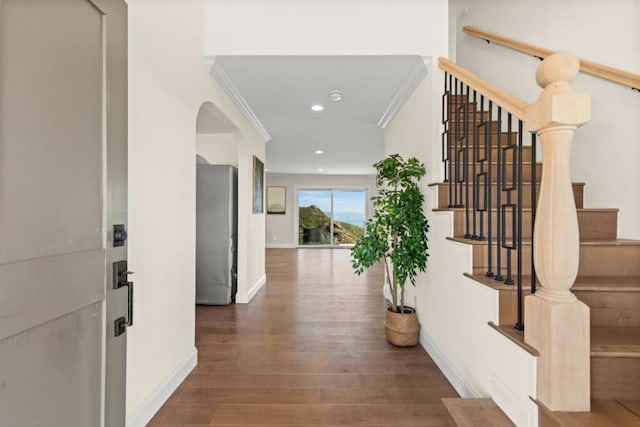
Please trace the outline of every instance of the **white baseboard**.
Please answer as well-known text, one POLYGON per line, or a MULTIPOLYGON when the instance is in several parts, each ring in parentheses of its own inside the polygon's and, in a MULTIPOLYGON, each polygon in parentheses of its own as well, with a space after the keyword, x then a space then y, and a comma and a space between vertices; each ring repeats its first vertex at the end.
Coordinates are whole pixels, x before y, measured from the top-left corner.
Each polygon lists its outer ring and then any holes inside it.
POLYGON ((296 245, 289 243, 266 243, 266 248, 268 249, 272 248, 281 249, 292 249, 296 248, 296 245))
POLYGON ((481 397, 465 379, 433 341, 423 329, 421 329, 419 342, 436 364, 461 397, 466 398, 474 398, 481 397))
POLYGON ((260 277, 260 279, 249 289, 248 296, 248 302, 250 302, 253 298, 262 288, 266 283, 266 274, 265 274, 260 277))
POLYGON ((197 364, 197 349, 194 347, 186 357, 162 383, 129 414, 126 416, 126 427, 144 427, 152 418, 197 364))

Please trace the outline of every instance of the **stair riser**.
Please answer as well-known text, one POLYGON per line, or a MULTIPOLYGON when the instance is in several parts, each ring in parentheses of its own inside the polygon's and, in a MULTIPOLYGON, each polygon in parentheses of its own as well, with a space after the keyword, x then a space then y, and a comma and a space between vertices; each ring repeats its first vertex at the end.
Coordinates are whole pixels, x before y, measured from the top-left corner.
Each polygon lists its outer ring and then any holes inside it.
MULTIPOLYGON (((588 291, 572 290, 578 299, 590 307, 590 323, 592 327, 640 327, 640 296, 640 292, 608 291, 588 291)), ((517 293, 515 287, 511 290, 499 290, 499 325, 512 325, 516 323, 517 317, 517 293)), ((530 282, 523 283, 524 296, 530 295, 530 282)))
POLYGON ((590 307, 590 312, 591 326, 622 327, 640 327, 640 292, 632 291, 588 291, 574 290, 574 294, 582 301, 590 307))
MULTIPOLYGON (((452 145, 449 158, 453 168, 456 163, 458 164, 460 169, 459 173, 462 175, 463 166, 466 159, 466 163, 471 168, 469 174, 472 170, 474 161, 473 145, 469 144, 467 156, 465 160, 465 152, 467 148, 466 143, 463 141, 456 146, 452 145)), ((522 155, 524 163, 531 163, 533 158, 531 148, 530 146, 524 146, 523 149, 522 155)), ((498 164, 498 147, 492 147, 490 151, 491 159, 491 166, 494 167, 498 164)), ((479 159, 485 158, 487 155, 483 146, 480 147, 479 153, 476 153, 479 159)), ((508 152, 504 160, 508 163, 513 163, 513 152, 508 152)), ((476 160, 476 172, 480 172, 482 166, 482 162, 476 160)), ((484 170, 488 171, 489 163, 488 159, 484 163, 484 170)), ((492 180, 496 179, 497 175, 493 175, 493 168, 492 170, 492 180)), ((510 165, 507 165, 507 168, 514 168, 510 165)))
MULTIPOLYGON (((469 147, 473 147, 477 141, 477 143, 480 147, 484 147, 485 144, 495 148, 498 146, 498 142, 500 142, 501 149, 511 144, 517 145, 518 141, 516 132, 513 133, 511 141, 510 142, 507 133, 492 133, 489 142, 486 137, 485 132, 481 131, 478 140, 475 142, 474 134, 470 127, 466 136, 463 129, 456 133, 454 128, 449 135, 445 135, 445 143, 448 142, 453 146, 458 142, 458 146, 462 145, 466 146, 468 141, 469 147), (447 140, 450 134, 450 141, 447 140), (461 139, 464 143, 460 143, 461 139)), ((530 140, 526 138, 523 141, 523 148, 531 147, 530 140)))
POLYGON ((619 399, 623 400, 628 399, 636 400, 640 399, 640 358, 629 358, 613 357, 607 358, 591 357, 591 395, 592 399, 619 399))
MULTIPOLYGON (((468 162, 468 169, 467 173, 469 182, 472 183, 475 181, 475 174, 480 173, 480 164, 476 164, 475 171, 474 170, 472 162, 468 162)), ((531 182, 533 173, 532 165, 530 164, 524 164, 522 168, 523 180, 525 182, 531 182)), ((507 164, 504 170, 507 182, 513 181, 514 174, 517 178, 518 172, 516 168, 515 172, 512 164, 507 164)), ((490 170, 493 181, 496 181, 498 171, 503 172, 503 168, 499 168, 496 163, 492 163, 490 170)), ((542 164, 538 163, 535 168, 536 176, 536 180, 539 184, 541 180, 542 172, 542 164)), ((464 179, 464 162, 460 161, 459 163, 458 176, 459 181, 464 179)), ((455 180, 455 171, 454 167, 455 163, 455 157, 451 157, 452 161, 452 172, 455 180)), ((483 170, 489 171, 488 165, 486 165, 483 170)))
MULTIPOLYGON (((578 217, 580 240, 612 240, 616 238, 617 232, 617 212, 613 211, 578 211, 578 217)), ((466 230, 465 211, 454 211, 454 237, 464 237, 466 230)), ((524 239, 531 239, 532 235, 531 211, 523 211, 522 222, 524 239)), ((509 239, 512 235, 512 215, 507 212, 506 219, 506 232, 509 239)), ((495 239, 497 235, 497 225, 498 217, 495 210, 492 213, 492 234, 495 239)), ((476 233, 480 233, 480 227, 481 213, 476 212, 476 233)), ((488 215, 484 212, 484 234, 488 236, 488 215)), ((472 231, 473 222, 471 214, 469 220, 469 225, 472 231)))
MULTIPOLYGON (((499 314, 498 325, 515 325, 517 321, 517 296, 516 287, 514 286, 513 290, 499 290, 499 314)), ((530 294, 530 283, 523 283, 523 298, 522 315, 524 320, 524 297, 530 294)))
POLYGON ((456 109, 460 106, 456 104, 451 108, 448 118, 450 124, 458 123, 460 122, 464 123, 465 121, 470 124, 474 124, 474 114, 475 116, 475 121, 476 125, 482 122, 490 119, 490 115, 488 111, 475 111, 475 109, 468 109, 466 115, 463 111, 459 111, 456 109))
MULTIPOLYGON (((450 203, 449 198, 449 189, 447 183, 438 183, 438 208, 449 208, 450 203)), ((573 184, 573 189, 576 206, 576 208, 583 208, 583 185, 579 184, 573 184)), ((531 185, 524 185, 522 190, 523 196, 523 208, 531 208, 531 185)), ((492 203, 491 207, 497 207, 497 186, 494 182, 492 185, 492 203)), ((460 190, 460 186, 458 186, 459 196, 460 203, 465 204, 466 188, 463 187, 461 192, 460 190)), ((515 189, 512 193, 512 199, 511 203, 517 203, 517 197, 515 189)), ((503 204, 507 203, 507 196, 506 192, 502 192, 502 202, 503 204)), ((537 194, 539 197, 540 189, 540 184, 537 184, 537 194)), ((453 190, 453 198, 451 203, 455 202, 455 187, 453 190)), ((473 196, 473 192, 470 187, 469 196, 471 200, 473 196)))
MULTIPOLYGON (((462 104, 458 103, 451 103, 449 106, 448 114, 447 118, 451 119, 451 120, 455 119, 457 114, 458 108, 462 106, 462 104)), ((472 103, 467 103, 466 106, 467 110, 469 114, 473 112, 479 113, 478 109, 476 105, 472 103)), ((486 110, 485 112, 482 113, 486 113, 486 110)))
MULTIPOLYGON (((474 126, 483 137, 485 133, 489 133, 489 126, 492 134, 496 134, 501 133, 505 139, 502 141, 508 141, 508 131, 509 129, 506 121, 499 123, 495 119, 490 122, 481 120, 482 116, 476 115, 475 124, 473 120, 473 115, 469 115, 468 121, 465 121, 463 117, 459 120, 454 117, 442 127, 442 133, 447 129, 454 135, 458 133, 462 134, 466 131, 469 135, 473 136, 474 132, 474 126)), ((516 122, 513 123, 511 130, 513 144, 517 143, 518 129, 514 127, 516 122)), ((531 141, 525 132, 525 137, 524 141, 531 141)), ((458 139, 462 137, 462 135, 458 135, 458 139)))
MULTIPOLYGON (((580 249, 578 274, 583 276, 640 275, 640 246, 630 245, 581 245, 580 249)), ((483 274, 487 272, 488 260, 487 245, 473 245, 473 274, 483 274)), ((523 275, 531 274, 531 246, 526 244, 523 248, 523 275)), ((506 276, 507 254, 507 249, 501 249, 502 274, 506 276)), ((517 257, 516 251, 512 251, 512 272, 514 279, 517 271, 516 261, 517 257)), ((492 272, 497 273, 496 264, 496 250, 495 245, 492 249, 493 255, 492 272)))

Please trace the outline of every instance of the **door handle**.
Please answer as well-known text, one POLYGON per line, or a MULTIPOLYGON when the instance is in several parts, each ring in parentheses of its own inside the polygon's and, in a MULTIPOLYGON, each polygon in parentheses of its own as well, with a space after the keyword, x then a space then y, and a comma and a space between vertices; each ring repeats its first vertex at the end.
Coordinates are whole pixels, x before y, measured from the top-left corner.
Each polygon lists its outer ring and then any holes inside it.
POLYGON ((128 290, 127 293, 128 297, 127 308, 127 317, 122 316, 114 320, 114 324, 115 336, 121 335, 125 332, 126 328, 133 325, 133 300, 134 286, 133 282, 124 282, 121 287, 127 286, 128 290))
POLYGON ((133 274, 133 272, 127 270, 127 261, 125 260, 113 263, 113 288, 118 289, 127 286, 127 317, 122 316, 114 320, 115 337, 121 335, 125 332, 126 328, 133 325, 133 302, 134 286, 133 282, 127 280, 129 274, 133 274))

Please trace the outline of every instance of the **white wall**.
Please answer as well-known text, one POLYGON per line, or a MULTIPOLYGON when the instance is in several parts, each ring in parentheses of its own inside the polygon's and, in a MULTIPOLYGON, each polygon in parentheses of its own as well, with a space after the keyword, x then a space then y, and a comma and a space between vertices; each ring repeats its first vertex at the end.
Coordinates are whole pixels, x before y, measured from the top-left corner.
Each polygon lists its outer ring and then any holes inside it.
POLYGON ((238 167, 238 154, 236 136, 232 133, 218 133, 212 134, 198 133, 196 136, 196 153, 204 158, 211 164, 226 164, 238 167))
MULTIPOLYGON (((457 49, 455 53, 458 63, 529 103, 534 102, 541 90, 535 83, 535 70, 539 63, 537 59, 483 41, 460 32, 463 25, 470 25, 511 38, 554 50, 568 52, 583 58, 638 74, 640 70, 640 2, 636 0, 568 0, 559 2, 554 0, 516 1, 507 2, 500 0, 451 0, 452 13, 455 17, 456 27, 450 29, 455 34, 457 49)), ((592 96, 592 121, 577 131, 572 157, 572 178, 578 182, 585 182, 585 207, 620 207, 618 228, 620 237, 640 239, 640 169, 637 165, 640 154, 640 146, 637 142, 640 134, 640 97, 638 93, 620 85, 582 73, 574 81, 574 89, 592 96)))
MULTIPOLYGON (((286 213, 266 215, 266 247, 295 247, 297 243, 297 233, 294 228, 295 206, 295 187, 320 188, 343 188, 347 187, 358 188, 369 188, 369 198, 375 193, 375 182, 373 176, 345 175, 286 175, 266 174, 266 186, 286 186, 286 213)), ((371 203, 369 202, 367 209, 371 212, 371 203)))
POLYGON ((434 69, 418 87, 385 131, 386 153, 398 152, 405 157, 415 156, 424 162, 428 172, 421 184, 426 198, 424 208, 430 223, 429 242, 429 256, 426 273, 418 276, 415 288, 408 287, 408 302, 415 304, 421 325, 421 342, 456 389, 464 397, 491 396, 518 426, 536 425, 537 409, 528 397, 535 395, 535 358, 522 350, 487 325, 489 321, 498 322, 498 293, 465 277, 463 273, 472 271, 472 250, 470 246, 448 241, 447 237, 453 235, 453 218, 451 212, 432 212, 437 205, 437 189, 427 184, 442 181, 440 134, 440 97, 442 73, 434 69))
POLYGON ((202 0, 129 0, 129 266, 135 273, 135 324, 128 331, 127 378, 127 425, 143 425, 162 402, 181 375, 185 375, 195 361, 194 334, 195 272, 195 191, 196 117, 203 102, 210 101, 239 129, 238 148, 239 188, 239 293, 246 299, 250 288, 264 277, 264 216, 251 214, 251 156, 255 154, 264 158, 264 144, 206 70, 203 59, 202 0))
POLYGON ((351 0, 347 1, 341 0, 206 0, 205 16, 206 26, 205 52, 209 55, 344 55, 401 54, 431 56, 441 40, 446 39, 447 17, 447 0, 351 0))

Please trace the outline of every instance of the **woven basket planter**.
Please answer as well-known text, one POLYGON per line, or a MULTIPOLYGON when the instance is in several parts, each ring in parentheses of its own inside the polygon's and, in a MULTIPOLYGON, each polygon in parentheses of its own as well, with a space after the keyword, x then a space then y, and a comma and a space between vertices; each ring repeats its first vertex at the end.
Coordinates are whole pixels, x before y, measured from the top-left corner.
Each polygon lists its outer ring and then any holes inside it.
POLYGON ((414 309, 410 307, 405 307, 405 313, 402 314, 387 310, 385 321, 385 332, 387 340, 392 344, 396 346, 403 347, 415 346, 418 342, 420 327, 417 316, 414 309))

